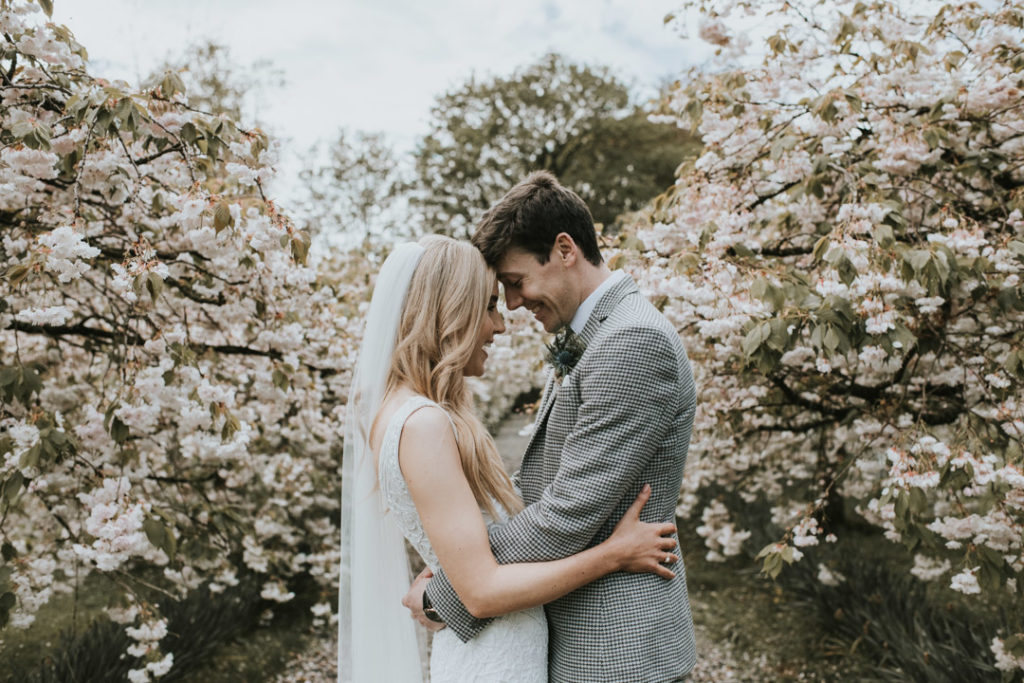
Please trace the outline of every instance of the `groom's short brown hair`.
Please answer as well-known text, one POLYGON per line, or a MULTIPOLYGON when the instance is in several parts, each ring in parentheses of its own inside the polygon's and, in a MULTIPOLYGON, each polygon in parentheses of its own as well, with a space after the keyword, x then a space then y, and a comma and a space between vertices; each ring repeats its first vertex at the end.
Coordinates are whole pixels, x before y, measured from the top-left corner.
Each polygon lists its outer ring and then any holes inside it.
POLYGON ((595 265, 602 263, 592 216, 584 201, 574 192, 560 184, 555 176, 546 170, 533 173, 510 190, 483 215, 471 240, 493 268, 509 249, 519 247, 534 255, 540 263, 546 263, 558 234, 563 232, 568 234, 581 250, 586 260, 595 265))

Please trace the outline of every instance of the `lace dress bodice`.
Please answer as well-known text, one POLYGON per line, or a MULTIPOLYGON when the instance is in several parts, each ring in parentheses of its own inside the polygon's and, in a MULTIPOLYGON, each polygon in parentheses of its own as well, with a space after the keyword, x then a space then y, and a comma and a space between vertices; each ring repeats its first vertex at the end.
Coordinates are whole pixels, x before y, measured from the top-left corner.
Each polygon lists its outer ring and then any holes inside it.
POLYGON ((378 473, 383 501, 394 518, 403 534, 431 570, 436 572, 440 566, 421 523, 399 465, 398 452, 403 427, 410 414, 427 405, 436 406, 436 403, 422 396, 411 396, 393 415, 386 428, 382 441, 378 458, 378 473))
MULTIPOLYGON (((430 665, 431 683, 491 683, 498 681, 509 683, 547 683, 547 623, 543 608, 536 607, 496 618, 477 637, 466 643, 461 642, 452 629, 444 629, 434 634, 430 665)), ((416 395, 407 399, 393 415, 385 429, 378 458, 378 473, 383 501, 405 537, 430 568, 436 572, 440 565, 423 528, 399 465, 398 452, 403 426, 410 415, 424 406, 440 406, 425 397, 416 395)), ((505 521, 504 510, 496 504, 502 519, 494 520, 481 510, 488 527, 505 521)))

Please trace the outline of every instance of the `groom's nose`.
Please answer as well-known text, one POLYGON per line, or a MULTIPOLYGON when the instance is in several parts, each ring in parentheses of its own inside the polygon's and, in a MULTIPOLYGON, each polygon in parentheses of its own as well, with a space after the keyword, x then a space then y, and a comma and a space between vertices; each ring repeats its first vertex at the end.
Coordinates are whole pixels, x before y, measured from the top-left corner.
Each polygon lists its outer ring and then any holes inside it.
POLYGON ((510 288, 506 288, 505 293, 506 307, 510 310, 514 310, 520 307, 523 303, 523 299, 518 292, 510 288))

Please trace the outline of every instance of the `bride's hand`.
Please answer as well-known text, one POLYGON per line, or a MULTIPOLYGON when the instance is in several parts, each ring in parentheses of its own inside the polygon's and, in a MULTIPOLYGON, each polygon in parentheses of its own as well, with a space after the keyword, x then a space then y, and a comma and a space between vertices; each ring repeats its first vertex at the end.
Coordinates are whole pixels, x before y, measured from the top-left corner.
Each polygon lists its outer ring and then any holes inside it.
POLYGON ((639 520, 640 512, 651 496, 651 487, 646 483, 639 495, 616 526, 612 534, 607 540, 616 565, 622 571, 638 573, 654 573, 667 579, 672 579, 675 575, 666 565, 672 565, 680 560, 675 552, 677 543, 673 535, 676 531, 674 523, 647 523, 639 520))

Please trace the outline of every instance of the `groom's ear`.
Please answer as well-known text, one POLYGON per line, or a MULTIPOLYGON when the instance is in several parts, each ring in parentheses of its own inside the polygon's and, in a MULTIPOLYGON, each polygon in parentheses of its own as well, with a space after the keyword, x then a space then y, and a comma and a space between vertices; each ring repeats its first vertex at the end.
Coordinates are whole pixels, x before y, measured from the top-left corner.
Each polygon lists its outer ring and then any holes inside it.
POLYGON ((563 232, 556 235, 553 251, 553 256, 558 259, 564 267, 570 267, 575 265, 579 249, 569 234, 563 232))

